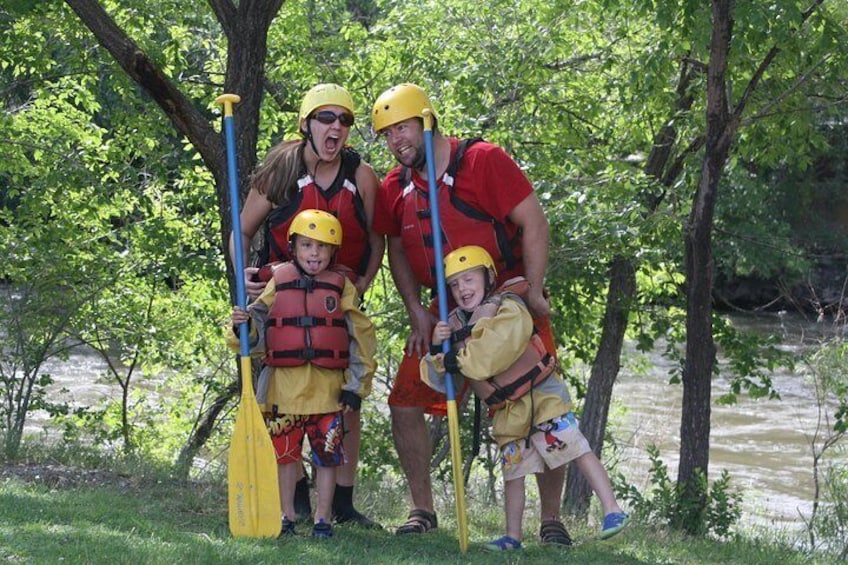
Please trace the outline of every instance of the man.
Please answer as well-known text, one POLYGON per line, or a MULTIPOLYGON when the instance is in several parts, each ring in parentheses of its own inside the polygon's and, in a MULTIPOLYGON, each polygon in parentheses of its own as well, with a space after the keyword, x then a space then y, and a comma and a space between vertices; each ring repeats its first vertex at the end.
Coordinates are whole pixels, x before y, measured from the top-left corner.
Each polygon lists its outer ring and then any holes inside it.
MULTIPOLYGON (((430 99, 420 86, 402 83, 383 92, 372 107, 372 126, 382 137, 399 164, 386 176, 378 193, 373 230, 387 236, 390 269, 409 316, 411 328, 404 357, 389 398, 394 443, 410 488, 413 506, 406 523, 397 528, 397 534, 424 533, 437 527, 429 468, 432 449, 424 418, 426 414, 445 415, 445 396, 434 391, 419 379, 419 360, 428 350, 437 310, 422 305, 421 288, 435 289, 435 262, 443 260, 434 256, 428 198, 428 185, 423 120, 425 109, 437 118, 430 99)), ((528 304, 549 350, 555 352, 549 321, 550 307, 543 293, 543 278, 546 270, 549 226, 532 186, 515 162, 498 146, 479 140, 471 143, 443 136, 434 122, 433 143, 444 253, 466 245, 480 245, 495 259, 499 283, 521 274, 530 282, 528 304)), ((558 521, 564 475, 562 468, 537 475, 542 501, 542 519, 558 521)), ((564 527, 554 535, 543 536, 543 541, 569 545, 570 541, 564 527)))

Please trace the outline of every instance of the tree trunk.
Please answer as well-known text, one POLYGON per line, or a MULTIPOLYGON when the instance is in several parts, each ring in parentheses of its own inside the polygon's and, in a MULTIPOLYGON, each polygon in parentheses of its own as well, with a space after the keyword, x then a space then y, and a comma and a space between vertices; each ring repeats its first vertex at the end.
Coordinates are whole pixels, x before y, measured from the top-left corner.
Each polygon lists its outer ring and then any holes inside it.
MULTIPOLYGON (((620 358, 629 312, 637 291, 635 276, 635 261, 629 258, 617 257, 612 261, 609 271, 610 278, 600 344, 593 364, 580 429, 600 459, 603 452, 605 434, 612 392, 620 367, 620 358)), ((663 187, 671 186, 683 170, 682 163, 685 158, 700 147, 699 142, 693 142, 685 153, 672 161, 673 149, 679 135, 674 123, 678 116, 690 111, 693 101, 691 85, 697 71, 690 63, 684 61, 681 65, 676 91, 677 100, 669 118, 654 138, 654 144, 645 166, 646 173, 659 181, 663 187)), ((587 481, 575 469, 569 468, 563 512, 583 517, 588 510, 592 491, 587 481)), ((653 213, 664 199, 664 192, 643 194, 647 214, 653 213)))
MULTIPOLYGON (((613 261, 609 270, 610 281, 599 349, 594 359, 580 427, 597 456, 601 459, 613 386, 620 368, 621 352, 632 299, 636 293, 635 269, 631 260, 617 256, 613 261)), ((563 505, 564 510, 570 514, 584 517, 587 513, 592 490, 585 479, 572 464, 569 466, 566 496, 563 505)))
POLYGON ((711 380, 716 358, 716 350, 712 332, 712 306, 711 299, 714 271, 711 237, 718 185, 729 153, 730 141, 736 129, 735 122, 730 116, 726 96, 725 76, 732 32, 732 0, 713 0, 713 20, 710 63, 708 72, 706 149, 701 174, 684 236, 685 247, 687 315, 686 326, 687 335, 686 354, 683 372, 683 388, 680 459, 678 473, 678 483, 683 487, 684 501, 698 500, 700 504, 692 508, 689 515, 684 517, 682 525, 692 533, 697 533, 706 499, 698 480, 699 472, 708 477, 711 400, 711 380))
POLYGON ((183 474, 183 478, 187 479, 194 459, 211 436, 217 423, 217 419, 241 389, 239 381, 233 381, 223 390, 204 413, 177 458, 177 466, 183 474))

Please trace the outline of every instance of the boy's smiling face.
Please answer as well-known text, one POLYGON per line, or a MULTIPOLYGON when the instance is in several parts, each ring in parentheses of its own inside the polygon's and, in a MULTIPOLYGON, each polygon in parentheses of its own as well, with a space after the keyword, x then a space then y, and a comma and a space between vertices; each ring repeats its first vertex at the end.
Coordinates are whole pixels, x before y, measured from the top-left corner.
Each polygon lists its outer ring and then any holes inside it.
POLYGON ((450 277, 447 282, 453 297, 458 306, 463 310, 469 311, 474 309, 483 301, 486 296, 486 279, 487 273, 485 267, 477 267, 458 273, 450 277))
POLYGON ((336 246, 313 239, 309 237, 298 234, 295 241, 295 257, 298 263, 305 273, 314 276, 326 270, 329 266, 336 246))

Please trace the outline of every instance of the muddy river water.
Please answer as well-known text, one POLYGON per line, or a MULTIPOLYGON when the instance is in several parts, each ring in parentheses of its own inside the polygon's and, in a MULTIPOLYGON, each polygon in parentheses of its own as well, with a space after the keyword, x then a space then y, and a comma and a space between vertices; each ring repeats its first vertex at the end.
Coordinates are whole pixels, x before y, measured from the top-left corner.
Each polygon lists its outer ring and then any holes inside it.
MULTIPOLYGON (((817 426, 817 412, 814 392, 810 383, 797 372, 776 371, 770 376, 781 400, 753 399, 742 394, 735 405, 713 405, 711 417, 710 478, 715 480, 725 468, 730 473, 732 485, 743 493, 743 522, 778 528, 796 529, 803 525, 802 517, 810 516, 813 494, 812 453, 811 442, 817 426)), ((682 397, 682 386, 667 384, 673 363, 656 354, 648 355, 647 373, 624 369, 614 389, 614 401, 626 412, 617 431, 625 444, 620 465, 629 482, 641 488, 646 487, 649 464, 645 448, 653 443, 658 447, 672 481, 677 475, 682 397)), ((782 347, 796 351, 811 347, 821 339, 833 334, 833 328, 792 317, 774 315, 752 318, 735 316, 730 319, 737 326, 781 336, 782 347)), ((712 400, 729 391, 727 379, 721 377, 713 380, 712 400)), ((624 357, 633 360, 638 354, 631 349, 624 357)), ((844 456, 837 464, 846 464, 844 456)))

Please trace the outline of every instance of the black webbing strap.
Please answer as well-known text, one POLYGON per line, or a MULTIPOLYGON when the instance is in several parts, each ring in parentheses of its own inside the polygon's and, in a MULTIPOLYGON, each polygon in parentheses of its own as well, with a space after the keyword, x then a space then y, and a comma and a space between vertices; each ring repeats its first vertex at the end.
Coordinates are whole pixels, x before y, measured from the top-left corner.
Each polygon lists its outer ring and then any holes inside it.
POLYGON ((331 319, 312 316, 299 316, 295 317, 268 318, 267 323, 268 327, 281 326, 292 326, 305 328, 329 326, 336 327, 346 327, 346 321, 339 319, 331 319))
POLYGON ((298 349, 272 352, 272 358, 295 358, 310 361, 317 358, 337 358, 342 359, 349 358, 350 354, 346 351, 341 351, 337 352, 327 349, 302 348, 298 349))
POLYGON ((497 390, 484 400, 489 406, 496 405, 507 400, 515 391, 527 382, 532 382, 542 371, 544 366, 546 366, 550 363, 552 356, 548 353, 532 369, 512 383, 503 387, 499 387, 491 381, 490 382, 497 390))
POLYGON ((331 283, 317 281, 310 277, 302 277, 295 280, 276 285, 276 290, 279 291, 291 289, 304 290, 307 292, 311 292, 317 289, 323 289, 336 291, 341 295, 344 289, 339 286, 331 283))

